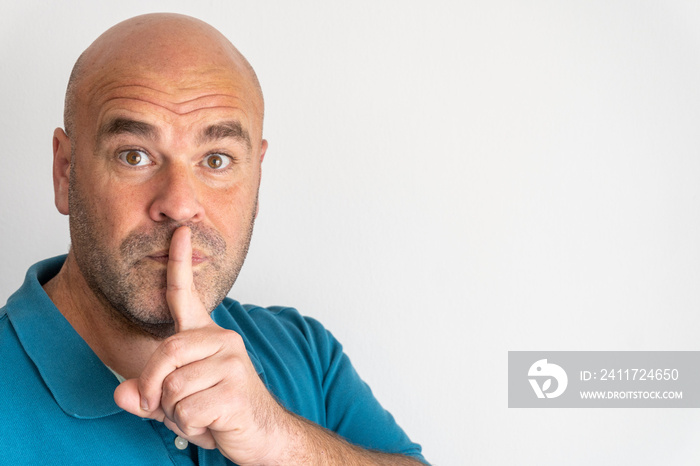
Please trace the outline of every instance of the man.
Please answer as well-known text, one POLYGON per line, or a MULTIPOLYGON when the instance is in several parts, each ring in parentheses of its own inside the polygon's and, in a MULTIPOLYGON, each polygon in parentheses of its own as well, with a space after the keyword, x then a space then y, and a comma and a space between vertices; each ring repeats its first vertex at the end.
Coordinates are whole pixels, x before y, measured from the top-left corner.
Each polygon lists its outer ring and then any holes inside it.
POLYGON ((162 464, 374 464, 419 464, 423 457, 355 373, 337 341, 316 322, 302 317, 293 309, 243 306, 226 297, 243 264, 257 212, 257 195, 267 142, 262 139, 263 98, 255 73, 243 56, 217 31, 201 21, 179 15, 155 14, 128 19, 105 32, 81 55, 71 75, 66 96, 65 129, 53 132, 55 206, 70 219, 71 246, 68 255, 39 263, 29 270, 25 283, 0 312, 0 360, 3 365, 0 406, 3 417, 0 445, 7 464, 162 464))

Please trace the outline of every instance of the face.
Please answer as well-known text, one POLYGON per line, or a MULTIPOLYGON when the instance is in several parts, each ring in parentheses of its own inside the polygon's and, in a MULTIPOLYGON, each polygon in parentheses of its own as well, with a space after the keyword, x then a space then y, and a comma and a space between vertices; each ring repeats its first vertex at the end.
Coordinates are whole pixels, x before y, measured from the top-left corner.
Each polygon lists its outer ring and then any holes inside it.
POLYGON ((256 213, 261 164, 267 144, 261 139, 261 122, 245 76, 227 68, 192 69, 170 68, 154 70, 124 66, 125 74, 113 69, 84 86, 83 106, 77 115, 75 133, 69 142, 71 149, 67 211, 70 215, 72 253, 89 288, 95 296, 140 330, 161 338, 173 333, 172 319, 165 299, 166 271, 170 239, 177 226, 188 225, 192 231, 194 283, 203 302, 210 311, 226 296, 240 271, 249 245, 256 213))

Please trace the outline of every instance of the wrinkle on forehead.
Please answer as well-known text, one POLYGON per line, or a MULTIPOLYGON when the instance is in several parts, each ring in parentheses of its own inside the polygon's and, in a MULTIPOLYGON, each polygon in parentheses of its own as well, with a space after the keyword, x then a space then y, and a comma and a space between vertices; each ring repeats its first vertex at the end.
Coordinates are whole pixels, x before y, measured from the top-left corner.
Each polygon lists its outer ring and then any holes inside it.
POLYGON ((240 85, 240 80, 230 79, 230 75, 221 75, 217 78, 212 76, 208 79, 196 80, 189 85, 184 82, 162 77, 156 73, 143 73, 142 77, 131 73, 125 73, 115 70, 111 73, 106 74, 100 79, 84 85, 84 95, 88 98, 86 104, 99 107, 112 100, 119 99, 139 100, 163 107, 176 114, 184 114, 203 107, 210 107, 224 102, 228 105, 239 107, 252 107, 254 115, 259 110, 254 97, 244 84, 240 85))
POLYGON ((125 97, 121 96, 117 97, 107 98, 99 102, 103 105, 113 101, 135 101, 156 106, 171 113, 176 116, 184 116, 200 110, 229 109, 237 109, 242 105, 221 105, 214 102, 220 100, 220 98, 229 98, 233 100, 232 96, 228 96, 221 94, 211 94, 202 96, 181 102, 171 102, 154 99, 150 99, 146 96, 142 95, 137 97, 125 97))
POLYGON ((245 107, 249 107, 253 118, 259 122, 256 126, 261 128, 264 110, 263 98, 257 78, 251 66, 235 47, 218 31, 206 23, 190 17, 171 14, 150 14, 129 19, 113 27, 100 36, 80 57, 72 75, 66 98, 66 129, 69 133, 77 115, 100 101, 104 102, 124 91, 131 95, 129 87, 139 87, 144 99, 165 102, 176 113, 193 111, 200 99, 221 94, 222 90, 228 95, 237 97, 245 107))

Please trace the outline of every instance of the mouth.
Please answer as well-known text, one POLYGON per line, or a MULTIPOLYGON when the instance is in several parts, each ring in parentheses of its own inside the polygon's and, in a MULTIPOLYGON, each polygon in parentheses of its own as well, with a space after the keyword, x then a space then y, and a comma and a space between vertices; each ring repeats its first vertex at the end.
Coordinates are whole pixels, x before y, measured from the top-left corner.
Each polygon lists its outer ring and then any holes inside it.
MULTIPOLYGON (((146 258, 161 264, 167 265, 169 258, 169 251, 159 251, 148 255, 147 254, 146 258)), ((199 250, 193 250, 192 257, 192 265, 195 266, 207 261, 207 256, 199 250)))

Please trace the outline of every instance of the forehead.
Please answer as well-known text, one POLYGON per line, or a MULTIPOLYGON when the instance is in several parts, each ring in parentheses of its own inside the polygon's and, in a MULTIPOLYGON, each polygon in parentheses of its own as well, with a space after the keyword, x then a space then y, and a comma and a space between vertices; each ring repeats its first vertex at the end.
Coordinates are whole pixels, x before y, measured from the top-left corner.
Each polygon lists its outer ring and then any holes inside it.
POLYGON ((254 88, 247 76, 235 69, 218 66, 186 66, 157 69, 125 63, 113 63, 106 69, 102 69, 86 77, 79 98, 78 118, 81 130, 94 135, 105 122, 116 117, 133 117, 159 125, 181 126, 190 127, 220 119, 235 119, 255 138, 261 134, 261 111, 254 88))

